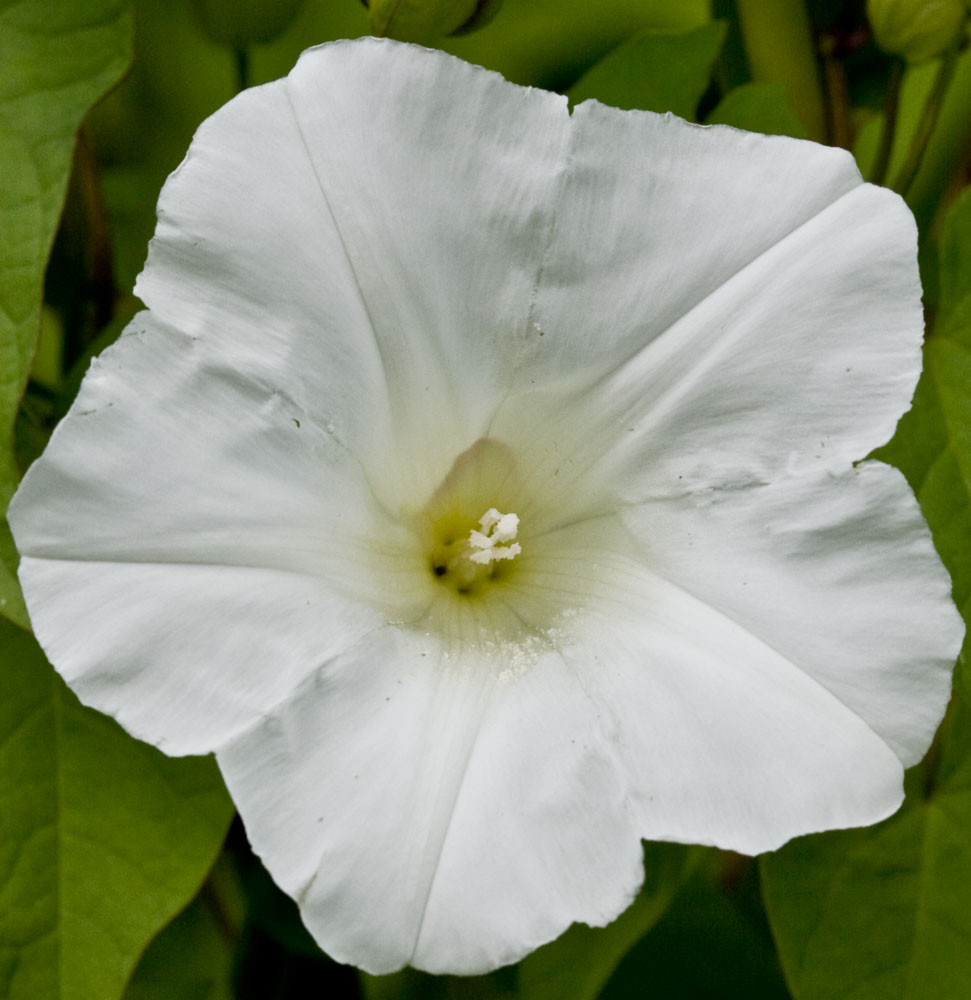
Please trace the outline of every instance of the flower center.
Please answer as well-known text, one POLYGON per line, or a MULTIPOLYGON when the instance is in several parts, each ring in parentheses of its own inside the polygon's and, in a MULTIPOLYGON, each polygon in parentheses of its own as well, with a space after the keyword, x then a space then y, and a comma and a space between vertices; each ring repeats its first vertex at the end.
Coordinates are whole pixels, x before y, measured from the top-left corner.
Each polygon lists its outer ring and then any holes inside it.
POLYGON ((463 597, 482 595, 517 575, 521 551, 520 517, 509 509, 521 509, 522 497, 514 459, 508 447, 494 439, 481 438, 459 455, 418 516, 417 525, 423 548, 423 556, 435 583, 463 597))
POLYGON ((521 545, 515 541, 518 532, 519 518, 515 513, 504 514, 494 507, 490 507, 478 520, 479 529, 471 529, 467 535, 453 535, 447 523, 436 534, 430 558, 432 574, 444 585, 463 595, 476 593, 485 584, 502 574, 502 564, 512 560, 521 553, 521 545))
POLYGON ((416 614, 408 621, 425 635, 439 637, 454 663, 488 661, 501 677, 516 675, 552 647, 552 637, 568 609, 549 581, 558 579, 563 561, 541 557, 557 546, 536 529, 536 500, 511 448, 497 438, 481 437, 458 455, 420 509, 407 513, 417 545, 408 547, 409 565, 419 572, 420 579, 401 580, 413 597, 416 614))

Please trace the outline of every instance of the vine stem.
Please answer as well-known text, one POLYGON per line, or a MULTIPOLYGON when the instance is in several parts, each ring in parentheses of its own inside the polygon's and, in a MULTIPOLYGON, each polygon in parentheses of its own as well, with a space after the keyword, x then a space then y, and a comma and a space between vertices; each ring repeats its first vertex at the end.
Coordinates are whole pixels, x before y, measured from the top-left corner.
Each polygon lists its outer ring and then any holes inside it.
POLYGON ((870 180, 874 184, 881 185, 885 183, 897 130, 900 93, 903 76, 904 62, 896 58, 891 65, 884 105, 884 122, 870 180))
POLYGON ((927 146, 936 124, 948 89, 956 70, 959 53, 959 48, 956 44, 943 57, 931 90, 922 111, 920 120, 905 161, 891 187, 900 194, 905 195, 913 183, 918 172, 927 146))
POLYGON ((250 86, 250 59, 248 50, 244 47, 239 47, 234 50, 234 59, 236 79, 237 92, 241 92, 250 86))
POLYGON ((827 118, 826 135, 831 144, 850 150, 853 140, 853 130, 851 120, 851 105, 847 77, 843 62, 838 53, 836 41, 832 36, 824 36, 820 42, 820 49, 825 87, 827 118))
POLYGON ((807 127, 811 138, 822 142, 826 136, 826 113, 814 39, 804 0, 736 0, 740 29, 752 79, 756 81, 781 82, 786 84, 794 109, 807 127))

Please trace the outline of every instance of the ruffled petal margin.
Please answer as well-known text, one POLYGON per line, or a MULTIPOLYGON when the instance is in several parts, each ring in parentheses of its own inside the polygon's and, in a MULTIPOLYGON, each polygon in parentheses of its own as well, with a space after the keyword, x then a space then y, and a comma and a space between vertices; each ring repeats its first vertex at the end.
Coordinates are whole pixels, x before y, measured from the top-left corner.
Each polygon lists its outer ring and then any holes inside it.
POLYGON ((593 478, 615 483, 624 503, 742 482, 770 482, 793 472, 827 469, 839 472, 888 440, 912 396, 921 366, 922 318, 914 220, 897 194, 863 183, 849 153, 802 141, 691 125, 669 116, 627 113, 588 102, 574 110, 570 157, 533 315, 544 336, 533 339, 516 384, 491 425, 497 437, 520 425, 535 383, 557 392, 550 409, 581 416, 537 427, 529 462, 572 454, 576 480, 593 478))
POLYGON ((392 972, 407 963, 431 972, 480 973, 514 961, 564 931, 575 919, 602 926, 629 904, 643 877, 640 842, 616 751, 572 670, 552 648, 537 652, 523 671, 509 671, 509 661, 470 650, 451 650, 435 637, 389 627, 321 668, 298 692, 217 754, 230 791, 245 818, 251 841, 278 883, 299 901, 305 922, 328 953, 374 973, 392 972))

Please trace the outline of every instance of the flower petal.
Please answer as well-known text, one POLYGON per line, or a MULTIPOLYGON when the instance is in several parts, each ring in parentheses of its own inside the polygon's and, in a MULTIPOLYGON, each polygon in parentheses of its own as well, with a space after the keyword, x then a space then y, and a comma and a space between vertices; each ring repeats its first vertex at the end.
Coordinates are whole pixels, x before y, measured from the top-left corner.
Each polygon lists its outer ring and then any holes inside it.
POLYGON ((158 203, 158 223, 136 291, 155 317, 205 345, 209 353, 244 377, 250 375, 287 396, 322 426, 333 426, 353 452, 365 459, 372 448, 387 447, 390 422, 384 365, 355 276, 294 119, 285 79, 243 92, 199 126, 183 164, 167 179, 158 203), (356 405, 361 398, 369 399, 367 409, 356 405))
POLYGON ((482 434, 520 344, 552 220, 553 199, 565 155, 570 122, 564 97, 511 85, 499 76, 440 53, 376 38, 308 49, 287 79, 245 91, 201 125, 184 162, 162 189, 158 224, 136 291, 159 318, 229 354, 239 371, 256 370, 271 386, 287 386, 291 396, 322 425, 339 424, 342 437, 366 466, 374 489, 401 502, 401 484, 413 479, 412 506, 425 502, 429 479, 443 475, 454 456, 482 434))
POLYGON ((895 196, 864 185, 846 153, 584 104, 570 118, 561 97, 519 88, 442 54, 368 38, 309 51, 286 81, 245 92, 206 123, 160 201, 158 230, 138 290, 152 310, 99 362, 10 509, 33 621, 50 657, 82 697, 173 753, 215 750, 255 847, 331 954, 379 973, 410 963, 432 971, 480 972, 517 959, 577 920, 603 924, 628 903, 641 877, 639 836, 710 843, 756 853, 806 831, 873 822, 900 804, 902 768, 922 752, 942 711, 961 626, 915 504, 899 474, 873 463, 849 467, 889 435, 917 379, 920 325, 912 223, 895 196), (448 589, 427 540, 463 559, 453 523, 484 524, 493 509, 517 528, 509 573, 448 589))
POLYGON ((903 768, 886 744, 861 720, 793 664, 749 633, 683 592, 631 574, 624 578, 630 590, 655 603, 649 611, 630 601, 623 620, 605 619, 602 639, 596 640, 588 633, 563 653, 583 678, 592 699, 598 704, 605 734, 622 758, 638 818, 638 833, 649 839, 708 844, 753 855, 777 848, 791 838, 806 833, 874 823, 896 811, 903 799, 903 768), (640 622, 632 615, 635 605, 642 609, 640 622))
POLYGON ((909 487, 897 470, 876 462, 866 462, 837 476, 826 473, 794 477, 767 486, 690 496, 644 505, 627 513, 627 521, 648 548, 651 568, 757 637, 820 684, 869 725, 908 767, 921 759, 942 716, 950 693, 952 671, 965 628, 951 598, 950 585, 909 487))
MULTIPOLYGON (((403 485, 413 481, 411 501, 418 507, 427 499, 428 482, 443 477, 454 457, 483 434, 526 336, 528 315, 552 222, 553 205, 565 157, 570 125, 565 98, 547 92, 514 86, 496 75, 441 53, 374 39, 328 45, 304 54, 286 82, 308 153, 350 261, 388 377, 396 430, 395 454, 385 462, 399 500, 403 485)), ((382 470, 372 469, 372 480, 379 481, 382 470)))
POLYGON ((587 696, 553 650, 519 651, 531 661, 525 670, 510 670, 511 661, 470 650, 448 650, 433 636, 389 627, 325 666, 293 697, 219 753, 220 765, 254 846, 279 884, 299 901, 305 922, 328 953, 374 973, 390 972, 407 963, 426 970, 473 974, 511 962, 562 932, 574 919, 603 925, 629 904, 642 878, 641 849, 613 746, 605 740, 587 696))
POLYGON ((9 511, 22 559, 20 571, 38 641, 84 701, 114 715, 133 732, 175 753, 208 752, 285 695, 298 679, 391 614, 409 614, 407 593, 399 584, 400 559, 410 543, 374 502, 358 465, 339 441, 282 392, 211 357, 208 342, 191 339, 143 312, 121 340, 92 365, 69 416, 58 427, 42 459, 30 469, 9 511))
MULTIPOLYGON (((602 545, 611 532, 593 521, 554 533, 533 546, 543 548, 534 584, 545 583, 544 599, 571 610, 561 618, 557 645, 593 703, 606 741, 615 748, 624 766, 641 836, 652 839, 704 843, 752 854, 776 848, 794 835, 872 823, 894 812, 903 796, 901 762, 880 733, 812 674, 813 661, 792 645, 775 649, 760 627, 766 619, 787 614, 784 601, 767 599, 765 607, 746 608, 750 618, 737 618, 661 574, 630 534, 626 550, 602 545)), ((855 648, 841 656, 840 666, 852 670, 859 660, 872 683, 877 672, 860 648, 864 638, 858 627, 855 648)), ((915 677, 883 698, 903 715, 921 680, 915 677)), ((519 601, 516 608, 528 613, 531 604, 519 601)))
MULTIPOLYGON (((562 409, 583 409, 587 427, 576 465, 581 477, 613 475, 624 480, 623 499, 631 501, 729 481, 768 481, 791 470, 813 466, 840 469, 888 439, 913 392, 920 366, 921 319, 914 222, 896 194, 863 184, 849 154, 802 141, 692 126, 670 117, 625 114, 587 103, 574 111, 574 142, 550 252, 544 268, 534 316, 545 333, 520 371, 519 385, 526 396, 541 370, 545 386, 559 387, 562 409)), ((497 438, 522 422, 515 393, 492 426, 497 438)), ((536 453, 566 451, 555 427, 541 431, 536 453)))

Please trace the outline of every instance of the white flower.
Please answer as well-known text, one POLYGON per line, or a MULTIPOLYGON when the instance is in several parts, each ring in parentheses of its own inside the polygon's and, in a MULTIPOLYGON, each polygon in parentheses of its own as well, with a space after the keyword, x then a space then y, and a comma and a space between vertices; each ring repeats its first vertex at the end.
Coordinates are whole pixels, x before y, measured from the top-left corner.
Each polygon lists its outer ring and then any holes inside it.
POLYGON ((918 378, 922 322, 912 220, 897 196, 865 184, 845 151, 585 103, 569 114, 563 97, 521 87, 437 52, 369 39, 310 50, 286 80, 245 92, 206 122, 160 197, 158 230, 136 289, 149 308, 91 369, 73 409, 27 477, 12 509, 24 587, 40 642, 79 696, 172 754, 215 752, 254 846, 328 953, 376 973, 404 965, 472 974, 515 960, 577 921, 603 925, 627 906, 642 880, 640 837, 768 851, 796 834, 878 821, 900 805, 902 768, 920 758, 943 711, 962 628, 916 503, 898 471, 862 458, 891 435, 918 378))

